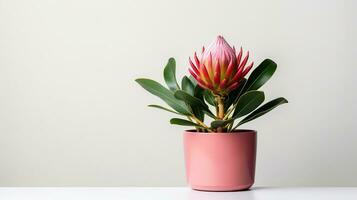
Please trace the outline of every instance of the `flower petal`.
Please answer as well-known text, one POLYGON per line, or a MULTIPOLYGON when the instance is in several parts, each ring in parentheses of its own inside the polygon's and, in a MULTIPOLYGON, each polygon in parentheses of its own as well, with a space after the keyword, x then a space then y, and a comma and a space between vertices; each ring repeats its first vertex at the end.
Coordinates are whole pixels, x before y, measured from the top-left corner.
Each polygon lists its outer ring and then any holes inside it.
POLYGON ((194 53, 194 57, 196 65, 196 66, 200 66, 200 62, 197 56, 196 52, 194 53))
POLYGON ((241 46, 239 54, 237 56, 237 65, 239 68, 240 64, 240 63, 243 51, 242 47, 241 46))
POLYGON ((205 89, 209 89, 205 84, 198 81, 199 82, 197 82, 199 86, 205 89))
POLYGON ((190 57, 189 58, 189 62, 192 68, 197 75, 201 74, 200 73, 196 66, 194 65, 190 57))
POLYGON ((249 58, 249 51, 248 51, 246 56, 240 65, 241 68, 243 65, 243 68, 246 64, 249 58))
POLYGON ((254 62, 253 62, 243 71, 242 76, 243 77, 250 71, 254 64, 254 62))
POLYGON ((197 80, 198 79, 198 75, 196 75, 190 68, 188 69, 191 75, 197 80))
POLYGON ((223 89, 225 89, 227 83, 227 79, 223 79, 220 84, 220 88, 223 89))
POLYGON ((221 77, 220 73, 221 69, 220 68, 220 64, 218 58, 217 60, 215 69, 214 80, 215 84, 218 85, 220 84, 220 75, 221 77))
POLYGON ((203 63, 200 68, 201 73, 202 72, 204 79, 207 84, 212 85, 212 82, 209 75, 205 65, 203 63))
POLYGON ((231 91, 235 89, 240 85, 238 84, 240 83, 236 82, 232 84, 228 87, 228 89, 226 90, 231 91))
POLYGON ((239 67, 238 71, 236 73, 231 82, 234 83, 232 82, 237 82, 242 76, 243 78, 242 74, 244 69, 244 65, 243 67, 239 67))
POLYGON ((231 75, 233 71, 233 69, 235 66, 233 62, 233 59, 231 59, 226 72, 225 77, 228 81, 229 80, 231 79, 231 75))

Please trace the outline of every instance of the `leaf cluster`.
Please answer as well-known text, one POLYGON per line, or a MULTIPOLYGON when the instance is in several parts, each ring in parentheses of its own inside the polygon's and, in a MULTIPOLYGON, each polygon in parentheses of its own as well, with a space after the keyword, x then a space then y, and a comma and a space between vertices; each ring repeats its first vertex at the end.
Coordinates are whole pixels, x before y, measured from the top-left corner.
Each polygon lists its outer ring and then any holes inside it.
POLYGON ((154 80, 143 78, 136 79, 136 82, 140 84, 147 91, 163 100, 170 108, 158 105, 149 105, 149 107, 158 108, 181 116, 181 118, 172 118, 170 121, 171 124, 186 126, 194 126, 198 132, 217 132, 217 130, 224 132, 231 132, 241 125, 257 118, 267 113, 280 105, 288 102, 285 98, 281 97, 272 100, 264 104, 265 98, 264 92, 259 90, 272 76, 276 70, 277 66, 275 62, 269 59, 265 59, 250 75, 248 79, 241 79, 239 87, 229 93, 224 99, 224 118, 218 118, 217 109, 217 97, 211 91, 201 88, 193 77, 184 76, 179 84, 176 78, 176 63, 174 58, 170 58, 165 66, 163 74, 167 88, 154 80), (211 122, 208 126, 204 122, 206 117, 211 118, 211 122))

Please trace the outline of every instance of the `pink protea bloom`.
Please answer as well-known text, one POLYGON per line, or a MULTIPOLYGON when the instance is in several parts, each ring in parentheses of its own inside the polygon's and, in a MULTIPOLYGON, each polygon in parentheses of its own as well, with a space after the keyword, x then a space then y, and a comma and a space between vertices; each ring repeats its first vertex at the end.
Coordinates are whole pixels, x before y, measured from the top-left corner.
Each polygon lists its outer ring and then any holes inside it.
POLYGON ((253 66, 254 62, 252 62, 246 67, 249 57, 249 51, 243 59, 242 58, 243 51, 241 47, 239 53, 236 52, 235 48, 230 46, 222 36, 218 36, 216 40, 206 49, 203 46, 202 52, 201 59, 198 58, 195 51, 194 58, 195 63, 192 62, 191 58, 189 58, 189 62, 192 67, 188 70, 191 74, 197 81, 199 85, 203 88, 210 90, 215 94, 220 95, 225 95, 238 87, 241 79, 243 79, 253 66))

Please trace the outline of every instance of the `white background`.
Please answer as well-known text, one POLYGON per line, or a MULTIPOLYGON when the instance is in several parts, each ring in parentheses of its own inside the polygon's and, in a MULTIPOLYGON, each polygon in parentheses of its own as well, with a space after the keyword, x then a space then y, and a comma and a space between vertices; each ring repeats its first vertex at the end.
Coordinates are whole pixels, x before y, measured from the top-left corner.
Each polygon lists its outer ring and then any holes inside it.
POLYGON ((53 1, 0 0, 0 186, 180 186, 185 184, 182 144, 182 133, 184 128, 169 125, 168 120, 175 115, 146 107, 147 104, 162 103, 159 99, 147 93, 133 81, 138 77, 148 77, 162 81, 162 70, 169 57, 176 57, 179 77, 187 73, 188 57, 221 34, 232 44, 250 50, 253 60, 257 63, 268 57, 278 62, 278 69, 274 77, 262 89, 266 92, 267 100, 284 95, 290 103, 280 107, 263 117, 242 127, 255 129, 259 131, 256 185, 283 186, 357 186, 357 138, 356 127, 357 109, 356 76, 357 70, 356 11, 357 5, 356 1, 301 0, 297 1, 217 1, 164 0, 160 1, 117 0, 109 1, 67 0, 53 1))

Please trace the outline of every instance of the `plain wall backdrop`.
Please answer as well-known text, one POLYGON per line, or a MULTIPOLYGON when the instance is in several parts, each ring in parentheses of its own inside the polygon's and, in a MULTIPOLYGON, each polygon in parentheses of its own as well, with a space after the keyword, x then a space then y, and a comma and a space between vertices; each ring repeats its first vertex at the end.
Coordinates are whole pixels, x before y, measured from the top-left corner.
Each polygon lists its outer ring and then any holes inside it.
POLYGON ((162 71, 169 57, 176 57, 178 77, 188 73, 188 57, 213 41, 217 35, 222 34, 230 44, 250 50, 252 60, 258 64, 265 58, 271 58, 279 64, 275 75, 263 88, 268 100, 282 95, 290 101, 263 117, 243 126, 258 130, 258 145, 256 186, 357 186, 357 103, 356 81, 357 67, 357 27, 356 1, 299 0, 293 1, 230 1, 218 0, 214 1, 164 0, 159 1, 119 0, 90 1, 86 0, 38 0, 34 1, 18 0, 0 0, 0 186, 185 186, 182 138, 183 127, 171 126, 169 120, 173 114, 146 107, 149 104, 162 104, 161 100, 144 91, 134 80, 139 77, 148 77, 163 82, 162 71))

